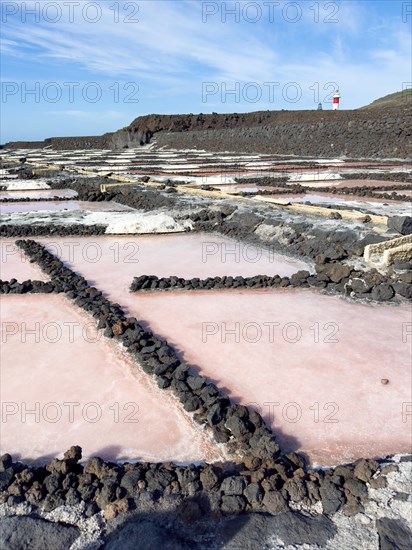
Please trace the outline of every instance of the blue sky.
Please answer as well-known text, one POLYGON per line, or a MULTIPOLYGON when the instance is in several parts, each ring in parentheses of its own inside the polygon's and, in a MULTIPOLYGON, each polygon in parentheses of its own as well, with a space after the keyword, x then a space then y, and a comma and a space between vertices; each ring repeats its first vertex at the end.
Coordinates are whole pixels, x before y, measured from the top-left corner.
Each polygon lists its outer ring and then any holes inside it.
POLYGON ((17 139, 41 139, 52 136, 93 135, 115 130, 128 124, 139 115, 153 113, 241 112, 271 109, 314 109, 321 100, 325 109, 331 109, 331 93, 337 85, 342 93, 341 108, 348 109, 360 107, 381 96, 412 86, 412 2, 392 0, 292 1, 263 1, 140 0, 134 1, 96 0, 41 0, 20 2, 1 0, 2 18, 1 49, 2 53, 1 143, 17 139))

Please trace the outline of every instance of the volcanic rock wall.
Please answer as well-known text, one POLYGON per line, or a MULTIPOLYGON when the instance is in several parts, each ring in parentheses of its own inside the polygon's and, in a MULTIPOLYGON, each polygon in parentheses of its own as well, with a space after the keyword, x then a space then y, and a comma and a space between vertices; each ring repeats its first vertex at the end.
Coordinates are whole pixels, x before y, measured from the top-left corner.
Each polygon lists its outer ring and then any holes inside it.
MULTIPOLYGON (((407 158, 412 157, 412 112, 410 108, 339 111, 264 111, 244 114, 152 115, 138 117, 129 126, 110 134, 94 137, 50 138, 44 141, 44 146, 50 146, 54 149, 124 148, 141 146, 150 143, 155 139, 158 146, 185 149, 199 148, 214 151, 231 151, 332 157, 344 155, 354 157, 384 157, 407 158)), ((5 145, 9 148, 31 146, 26 142, 16 142, 5 145)))
POLYGON ((112 133, 108 133, 101 136, 90 136, 68 137, 56 137, 48 138, 43 141, 34 142, 26 141, 9 142, 4 147, 8 149, 33 149, 49 147, 54 150, 74 150, 97 149, 112 149, 112 133))
POLYGON ((117 148, 147 144, 154 138, 158 146, 182 149, 195 148, 217 151, 229 151, 323 156, 330 157, 343 155, 352 156, 409 158, 412 153, 412 110, 407 108, 395 108, 370 111, 355 110, 349 111, 266 111, 242 114, 176 115, 151 115, 137 118, 127 127, 114 133, 112 137, 113 145, 117 148))

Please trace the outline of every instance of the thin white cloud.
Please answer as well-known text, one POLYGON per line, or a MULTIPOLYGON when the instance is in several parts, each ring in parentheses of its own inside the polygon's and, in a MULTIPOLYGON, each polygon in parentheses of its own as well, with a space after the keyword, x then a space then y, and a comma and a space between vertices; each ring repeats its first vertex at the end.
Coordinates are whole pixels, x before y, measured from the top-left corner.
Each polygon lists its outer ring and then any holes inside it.
MULTIPOLYGON (((74 64, 89 72, 92 78, 125 78, 138 83, 145 83, 141 95, 200 95, 202 81, 234 83, 279 81, 283 85, 289 82, 297 82, 305 91, 317 81, 322 88, 327 82, 337 82, 351 100, 351 107, 364 102, 366 97, 380 95, 382 89, 398 90, 410 72, 410 36, 391 21, 385 22, 375 17, 368 28, 368 11, 364 1, 340 1, 338 12, 333 16, 331 9, 323 10, 324 4, 320 2, 319 23, 313 25, 314 11, 304 9, 304 24, 310 24, 323 38, 315 49, 307 48, 298 62, 293 51, 288 51, 287 35, 294 36, 306 27, 295 24, 264 26, 224 23, 219 16, 209 18, 206 24, 202 22, 201 2, 181 0, 177 2, 139 2, 138 23, 113 23, 113 13, 110 2, 101 2, 103 17, 98 23, 92 24, 78 17, 73 24, 64 19, 56 24, 10 21, 4 28, 9 54, 14 48, 16 53, 30 49, 40 51, 37 63, 74 64), (360 32, 368 35, 368 40, 359 51, 353 50, 352 39, 358 40, 360 32), (325 22, 326 17, 338 19, 338 23, 325 22), (370 40, 370 33, 376 33, 375 40, 370 40)), ((36 4, 33 0, 29 6, 36 4)))

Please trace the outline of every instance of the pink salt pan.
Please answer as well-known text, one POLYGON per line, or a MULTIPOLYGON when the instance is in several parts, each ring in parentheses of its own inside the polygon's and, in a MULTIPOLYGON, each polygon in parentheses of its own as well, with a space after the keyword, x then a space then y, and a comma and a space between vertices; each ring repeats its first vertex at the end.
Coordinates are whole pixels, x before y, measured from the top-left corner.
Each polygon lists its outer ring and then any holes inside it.
POLYGON ((1 453, 9 452, 18 460, 41 462, 53 457, 61 457, 64 451, 74 444, 82 446, 84 458, 97 455, 110 460, 134 459, 148 461, 170 461, 185 462, 222 459, 220 451, 169 395, 157 388, 152 380, 138 369, 117 344, 96 333, 94 320, 76 308, 62 296, 9 296, 2 299, 1 391, 2 415, 1 453))
POLYGON ((147 294, 124 295, 121 302, 128 306, 130 312, 146 320, 153 331, 161 335, 180 350, 186 361, 199 367, 200 372, 226 390, 231 397, 260 411, 271 424, 284 451, 297 450, 306 453, 312 463, 327 466, 364 457, 382 456, 399 452, 410 452, 412 411, 410 358, 412 334, 410 307, 377 306, 351 303, 339 298, 302 290, 261 290, 147 294), (382 383, 383 379, 389 379, 387 386, 382 383))
POLYGON ((45 202, 38 201, 34 202, 25 202, 19 203, 17 202, 0 204, 0 214, 6 214, 24 212, 53 211, 74 211, 78 210, 100 212, 129 211, 133 210, 132 208, 113 202, 102 202, 80 201, 49 201, 45 202))
POLYGON ((81 274, 91 283, 106 293, 111 299, 120 303, 129 293, 129 289, 134 277, 142 274, 163 277, 174 275, 186 278, 231 275, 252 276, 262 274, 287 276, 307 267, 304 262, 290 259, 255 246, 249 246, 214 234, 191 234, 128 236, 104 236, 93 238, 41 238, 37 239, 69 266, 81 274))
POLYGON ((15 278, 17 281, 22 282, 29 279, 34 280, 48 281, 49 277, 38 267, 36 263, 31 263, 21 249, 15 245, 16 239, 6 239, 2 238, 0 245, 0 279, 6 281, 15 278))
POLYGON ((72 198, 77 196, 77 192, 73 190, 69 189, 53 189, 47 190, 39 190, 31 191, 33 190, 21 191, 4 191, 0 192, 0 199, 6 199, 10 198, 19 199, 23 199, 28 198, 32 200, 35 199, 47 199, 56 197, 63 198, 72 198))

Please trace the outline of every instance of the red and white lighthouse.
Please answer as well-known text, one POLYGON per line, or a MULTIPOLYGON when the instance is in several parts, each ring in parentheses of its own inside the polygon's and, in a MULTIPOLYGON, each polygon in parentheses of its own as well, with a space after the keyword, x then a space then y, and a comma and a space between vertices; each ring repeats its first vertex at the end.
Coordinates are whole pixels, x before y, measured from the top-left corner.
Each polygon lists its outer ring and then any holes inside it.
POLYGON ((335 94, 333 96, 333 110, 339 110, 339 102, 341 95, 339 91, 340 90, 336 90, 335 94))

